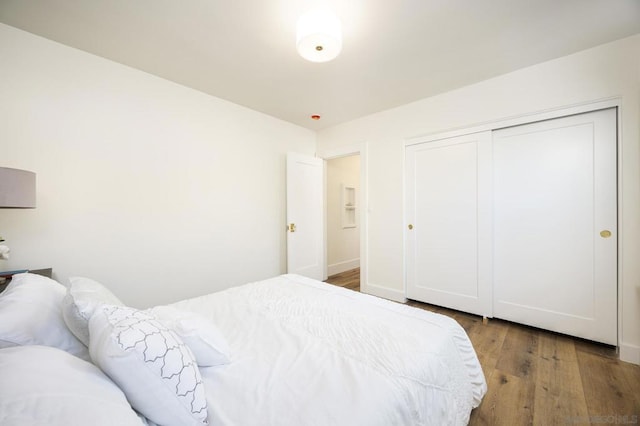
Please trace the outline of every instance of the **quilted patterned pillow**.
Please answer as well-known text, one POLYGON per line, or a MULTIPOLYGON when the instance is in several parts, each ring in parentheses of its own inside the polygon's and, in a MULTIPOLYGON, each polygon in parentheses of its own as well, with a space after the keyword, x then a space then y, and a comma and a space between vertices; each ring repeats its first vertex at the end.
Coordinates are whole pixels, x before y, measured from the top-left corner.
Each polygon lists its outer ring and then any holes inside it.
POLYGON ((123 391, 134 408, 155 423, 168 426, 207 425, 207 410, 204 386, 193 354, 176 333, 164 326, 151 315, 135 309, 122 306, 104 305, 95 311, 89 322, 90 342, 89 350, 92 359, 123 391))

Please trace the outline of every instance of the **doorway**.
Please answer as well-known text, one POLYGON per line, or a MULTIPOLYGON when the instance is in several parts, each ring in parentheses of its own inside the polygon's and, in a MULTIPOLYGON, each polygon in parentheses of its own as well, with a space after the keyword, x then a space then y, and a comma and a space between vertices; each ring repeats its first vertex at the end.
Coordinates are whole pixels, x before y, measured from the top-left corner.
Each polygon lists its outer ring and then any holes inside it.
POLYGON ((324 210, 325 218, 325 280, 330 283, 367 293, 367 144, 363 142, 321 153, 320 157, 325 160, 325 206, 324 210))
POLYGON ((360 222, 359 218, 360 202, 360 154, 354 154, 326 160, 326 176, 325 187, 326 201, 327 275, 333 281, 337 280, 344 283, 349 288, 359 290, 360 248, 360 222))

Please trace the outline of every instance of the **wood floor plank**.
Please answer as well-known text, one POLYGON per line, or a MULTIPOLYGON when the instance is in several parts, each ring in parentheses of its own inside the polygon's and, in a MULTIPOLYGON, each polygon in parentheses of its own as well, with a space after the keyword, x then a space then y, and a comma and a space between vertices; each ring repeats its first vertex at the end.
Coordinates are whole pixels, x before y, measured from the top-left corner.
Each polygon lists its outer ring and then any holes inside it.
POLYGON ((487 380, 491 376, 502 353, 502 349, 508 329, 508 324, 499 320, 494 320, 486 324, 480 324, 468 333, 470 339, 476 351, 479 360, 481 364, 487 380))
POLYGON ((356 291, 360 291, 360 268, 355 268, 357 269, 350 270, 337 274, 330 276, 325 282, 336 285, 356 291))
POLYGON ((594 344, 594 342, 582 339, 574 339, 576 351, 584 352, 611 359, 618 359, 618 355, 615 347, 603 344, 594 344))
POLYGON ((500 356, 496 364, 496 368, 511 375, 530 380, 534 380, 536 376, 536 367, 538 359, 538 334, 537 330, 525 328, 517 328, 510 326, 503 342, 500 356))
POLYGON ((589 415, 593 419, 616 418, 622 418, 636 416, 637 422, 640 422, 640 371, 637 367, 617 360, 603 357, 583 351, 576 351, 589 415))
POLYGON ((533 382, 527 378, 521 378, 500 370, 495 370, 488 382, 488 391, 479 407, 472 411, 469 425, 509 426, 533 424, 533 409, 532 402, 534 397, 535 387, 533 382))
POLYGON ((565 336, 555 334, 541 333, 539 337, 537 373, 534 400, 534 423, 544 425, 555 425, 578 424, 589 417, 575 348, 573 340, 565 336))
POLYGON ((620 374, 624 382, 626 382, 624 387, 629 398, 632 399, 631 403, 633 407, 632 410, 632 415, 637 423, 634 424, 640 424, 640 366, 634 365, 629 363, 618 361, 617 364, 621 372, 620 374))

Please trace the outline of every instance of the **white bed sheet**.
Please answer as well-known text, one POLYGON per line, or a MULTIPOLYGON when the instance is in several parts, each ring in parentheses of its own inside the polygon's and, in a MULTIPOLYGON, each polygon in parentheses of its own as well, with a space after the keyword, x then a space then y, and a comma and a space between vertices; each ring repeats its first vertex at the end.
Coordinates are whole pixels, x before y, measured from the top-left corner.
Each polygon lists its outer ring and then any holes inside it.
POLYGON ((285 275, 176 303, 174 307, 199 313, 214 321, 227 338, 231 349, 232 362, 226 365, 201 369, 206 391, 210 425, 385 425, 462 425, 468 423, 470 410, 479 404, 486 390, 485 378, 470 341, 461 326, 451 318, 333 286, 296 275, 285 275))

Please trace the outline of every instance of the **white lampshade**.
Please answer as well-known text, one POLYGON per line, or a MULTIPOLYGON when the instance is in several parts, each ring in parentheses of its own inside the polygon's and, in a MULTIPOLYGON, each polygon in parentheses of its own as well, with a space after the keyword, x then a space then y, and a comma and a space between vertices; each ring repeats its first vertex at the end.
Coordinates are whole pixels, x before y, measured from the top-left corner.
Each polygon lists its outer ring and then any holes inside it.
POLYGON ((313 62, 327 62, 337 57, 341 50, 342 46, 342 33, 340 20, 330 12, 322 10, 312 10, 299 18, 297 25, 297 50, 302 57, 313 62))
POLYGON ((10 168, 0 167, 0 208, 36 208, 36 177, 35 173, 29 171, 10 168))

